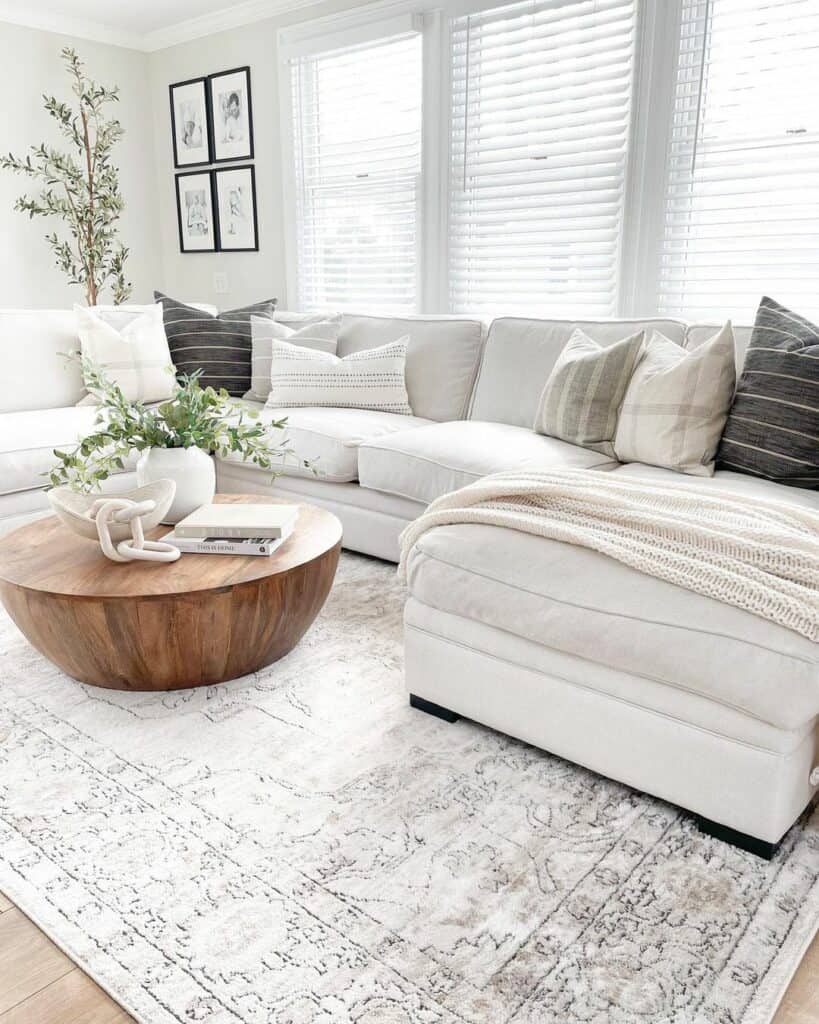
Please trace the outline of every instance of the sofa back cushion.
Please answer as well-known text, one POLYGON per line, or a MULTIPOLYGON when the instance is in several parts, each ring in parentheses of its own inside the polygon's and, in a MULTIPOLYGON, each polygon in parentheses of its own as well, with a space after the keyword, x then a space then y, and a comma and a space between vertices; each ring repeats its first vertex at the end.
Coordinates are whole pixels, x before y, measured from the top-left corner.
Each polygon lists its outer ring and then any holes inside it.
MULTIPOLYGON (((713 337, 723 325, 712 322, 696 322, 689 325, 686 332, 686 348, 692 350, 697 348, 706 341, 713 337)), ((737 374, 741 373, 750 340, 753 327, 746 325, 732 325, 735 345, 736 365, 737 374)))
POLYGON ((380 346, 405 336, 409 337, 406 366, 406 384, 411 406, 415 416, 437 421, 458 420, 466 417, 473 385, 479 364, 484 334, 484 324, 478 319, 424 316, 400 318, 345 314, 338 339, 337 355, 343 357, 355 352, 380 346))
POLYGON ((65 358, 66 353, 78 351, 80 346, 73 310, 0 310, 0 349, 3 358, 2 387, 0 391, 0 413, 74 406, 82 399, 85 393, 79 362, 65 358))
POLYGON ((470 419, 505 423, 532 428, 540 396, 560 353, 573 333, 578 328, 600 345, 606 346, 643 330, 649 335, 654 328, 681 346, 684 342, 685 328, 684 322, 665 319, 649 319, 593 321, 550 320, 503 317, 493 321, 490 327, 470 413, 470 419))

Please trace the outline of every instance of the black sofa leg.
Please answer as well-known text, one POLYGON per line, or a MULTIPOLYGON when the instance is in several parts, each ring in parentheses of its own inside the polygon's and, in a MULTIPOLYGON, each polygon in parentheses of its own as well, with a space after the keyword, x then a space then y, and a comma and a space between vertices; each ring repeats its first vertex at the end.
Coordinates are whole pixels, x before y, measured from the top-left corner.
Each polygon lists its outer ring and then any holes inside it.
POLYGON ((754 854, 768 861, 772 859, 781 845, 781 841, 776 843, 768 842, 735 830, 723 825, 695 815, 698 827, 703 833, 754 854))
POLYGON ((457 721, 460 716, 446 708, 410 693, 409 700, 410 706, 416 709, 420 710, 449 723, 453 723, 457 721))

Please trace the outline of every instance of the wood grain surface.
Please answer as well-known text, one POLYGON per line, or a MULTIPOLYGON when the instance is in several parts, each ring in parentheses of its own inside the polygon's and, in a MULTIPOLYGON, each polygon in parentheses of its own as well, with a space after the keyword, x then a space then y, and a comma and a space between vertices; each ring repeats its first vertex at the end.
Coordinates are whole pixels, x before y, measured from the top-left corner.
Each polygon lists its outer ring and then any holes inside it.
MULTIPOLYGON (((175 564, 110 562, 94 543, 70 532, 52 516, 22 527, 0 540, 0 600, 31 644, 73 678, 102 687, 138 690, 169 690, 217 683, 253 672, 287 654, 310 626, 326 599, 334 578, 341 546, 341 524, 330 512, 301 503, 294 533, 271 557, 184 554, 175 564)), ((216 500, 264 502, 262 496, 226 495, 216 500)), ((160 538, 168 530, 164 526, 151 533, 160 538)))

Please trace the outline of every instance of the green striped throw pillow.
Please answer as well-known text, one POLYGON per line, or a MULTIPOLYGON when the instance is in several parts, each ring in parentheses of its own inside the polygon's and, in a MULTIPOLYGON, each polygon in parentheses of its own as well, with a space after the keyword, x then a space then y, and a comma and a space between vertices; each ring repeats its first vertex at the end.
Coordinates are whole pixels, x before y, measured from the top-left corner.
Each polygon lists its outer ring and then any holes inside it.
POLYGON ((559 357, 544 387, 536 414, 534 430, 614 457, 613 441, 616 433, 619 411, 631 376, 640 354, 644 339, 642 331, 605 347, 600 345, 578 328, 574 331, 559 357))

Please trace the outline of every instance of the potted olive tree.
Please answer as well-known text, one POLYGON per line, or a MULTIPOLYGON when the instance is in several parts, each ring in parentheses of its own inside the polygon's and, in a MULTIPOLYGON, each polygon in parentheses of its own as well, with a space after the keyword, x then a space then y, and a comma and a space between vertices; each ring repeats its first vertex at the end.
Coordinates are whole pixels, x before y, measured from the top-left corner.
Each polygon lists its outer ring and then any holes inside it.
POLYGON ((39 186, 38 195, 22 195, 15 202, 15 210, 36 217, 53 218, 63 222, 65 230, 61 233, 54 231, 44 237, 55 256, 58 267, 68 276, 70 283, 82 286, 88 306, 97 305, 101 290, 110 284, 115 304, 125 303, 132 291, 124 273, 128 250, 118 239, 118 222, 125 205, 119 188, 118 171, 112 160, 112 150, 124 133, 119 120, 106 117, 105 106, 118 101, 118 89, 101 86, 86 75, 83 64, 72 47, 64 47, 61 56, 70 77, 75 103, 71 105, 52 96, 43 96, 46 112, 56 121, 58 129, 67 141, 67 152, 43 143, 32 147, 25 157, 17 157, 10 153, 0 157, 0 167, 23 175, 39 186))

